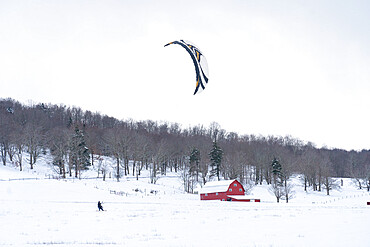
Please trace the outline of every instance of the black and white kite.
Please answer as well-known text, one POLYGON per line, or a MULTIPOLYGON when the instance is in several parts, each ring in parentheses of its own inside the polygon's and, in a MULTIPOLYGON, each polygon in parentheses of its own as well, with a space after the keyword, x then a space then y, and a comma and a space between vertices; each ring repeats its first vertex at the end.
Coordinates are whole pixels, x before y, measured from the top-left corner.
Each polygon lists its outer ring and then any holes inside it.
POLYGON ((206 59, 202 53, 195 45, 188 41, 180 40, 178 41, 171 42, 165 45, 165 47, 171 44, 177 44, 185 48, 191 57, 193 61, 196 73, 196 87, 194 93, 194 95, 204 90, 206 85, 208 82, 208 65, 206 59))

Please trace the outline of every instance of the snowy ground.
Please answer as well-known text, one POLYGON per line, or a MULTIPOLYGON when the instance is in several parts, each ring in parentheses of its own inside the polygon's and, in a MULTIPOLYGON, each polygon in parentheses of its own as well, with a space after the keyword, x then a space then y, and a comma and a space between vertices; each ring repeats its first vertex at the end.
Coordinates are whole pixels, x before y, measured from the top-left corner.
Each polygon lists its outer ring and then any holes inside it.
POLYGON ((138 182, 133 178, 123 178, 119 184, 112 179, 104 182, 100 179, 66 180, 53 180, 44 175, 51 171, 48 167, 39 165, 34 172, 25 171, 21 172, 9 166, 5 167, 0 165, 0 246, 174 246, 370 246, 370 206, 365 205, 370 199, 369 192, 357 190, 349 179, 344 179, 344 185, 340 191, 333 191, 331 196, 315 192, 305 193, 299 185, 295 186, 296 196, 288 204, 284 203, 277 204, 265 186, 255 187, 250 198, 261 198, 261 203, 207 201, 200 201, 198 195, 190 195, 182 193, 180 180, 174 176, 160 178, 155 186, 150 184, 148 178, 140 178, 138 182), (97 212, 97 200, 102 200, 106 212, 97 212), (157 191, 156 194, 149 191, 157 191))

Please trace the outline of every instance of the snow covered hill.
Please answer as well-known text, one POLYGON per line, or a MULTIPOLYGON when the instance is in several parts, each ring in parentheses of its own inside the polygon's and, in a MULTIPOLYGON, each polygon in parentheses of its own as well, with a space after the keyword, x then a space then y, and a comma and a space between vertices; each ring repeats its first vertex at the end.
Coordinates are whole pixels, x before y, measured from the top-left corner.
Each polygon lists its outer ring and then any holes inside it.
POLYGON ((324 192, 304 192, 298 178, 294 179, 295 197, 288 203, 276 203, 274 196, 269 193, 266 185, 254 187, 251 191, 251 197, 261 199, 261 203, 208 201, 199 201, 199 195, 185 194, 178 174, 172 173, 159 178, 156 184, 150 184, 148 175, 144 171, 138 181, 132 176, 122 178, 120 182, 108 177, 105 183, 101 178, 97 178, 97 172, 92 170, 83 174, 84 179, 51 179, 55 173, 49 163, 46 155, 39 160, 33 171, 26 169, 20 173, 10 162, 7 166, 0 166, 0 246, 163 246, 369 246, 370 238, 368 227, 370 220, 370 206, 365 205, 370 199, 370 194, 364 190, 360 191, 355 187, 350 179, 345 179, 342 188, 331 192, 331 196, 327 196, 324 192), (97 201, 103 201, 104 212, 98 212, 97 201))

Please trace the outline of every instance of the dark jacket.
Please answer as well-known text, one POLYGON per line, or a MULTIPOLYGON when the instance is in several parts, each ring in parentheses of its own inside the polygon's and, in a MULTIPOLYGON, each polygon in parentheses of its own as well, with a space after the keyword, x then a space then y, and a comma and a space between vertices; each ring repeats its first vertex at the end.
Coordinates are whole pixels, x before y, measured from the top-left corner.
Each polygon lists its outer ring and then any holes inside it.
POLYGON ((98 201, 98 206, 99 210, 103 210, 103 209, 102 205, 100 201, 98 201))

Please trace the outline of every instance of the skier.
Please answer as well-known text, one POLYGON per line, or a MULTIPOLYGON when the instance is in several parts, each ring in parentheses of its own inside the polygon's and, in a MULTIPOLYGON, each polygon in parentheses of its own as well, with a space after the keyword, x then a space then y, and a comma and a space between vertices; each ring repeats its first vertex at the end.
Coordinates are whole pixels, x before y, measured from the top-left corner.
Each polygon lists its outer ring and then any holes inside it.
POLYGON ((100 201, 98 201, 98 206, 99 212, 100 210, 104 211, 102 205, 100 201))

